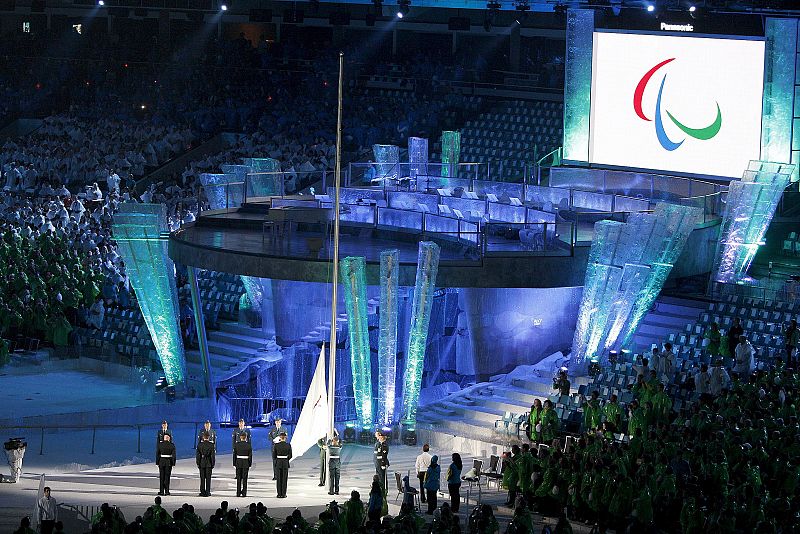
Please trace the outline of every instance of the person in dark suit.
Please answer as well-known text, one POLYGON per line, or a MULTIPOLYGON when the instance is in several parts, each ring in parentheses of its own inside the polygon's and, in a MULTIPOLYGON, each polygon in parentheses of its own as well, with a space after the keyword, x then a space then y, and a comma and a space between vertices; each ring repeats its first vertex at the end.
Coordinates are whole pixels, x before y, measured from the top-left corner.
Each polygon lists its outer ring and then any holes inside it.
POLYGON ((175 446, 171 441, 171 435, 166 433, 163 440, 157 444, 156 464, 159 468, 159 491, 158 495, 170 495, 170 483, 171 471, 176 462, 176 450, 175 446))
POLYGON ((282 431, 279 436, 279 441, 273 447, 272 453, 273 461, 276 470, 277 490, 277 498, 287 498, 287 493, 289 463, 292 457, 292 449, 290 444, 286 442, 286 432, 282 431))
POLYGON ((240 419, 238 423, 238 427, 233 431, 232 438, 232 449, 240 440, 240 436, 245 434, 247 443, 251 443, 251 433, 250 429, 246 427, 244 419, 240 419))
MULTIPOLYGON (((282 418, 276 418, 274 422, 275 426, 271 428, 268 434, 268 438, 273 446, 280 441, 280 433, 285 431, 282 428, 282 418)), ((273 460, 273 480, 276 480, 277 466, 273 460)))
POLYGON ((241 434, 239 442, 235 444, 233 452, 233 465, 236 471, 237 489, 237 497, 246 497, 247 491, 247 484, 249 469, 252 465, 252 446, 247 440, 247 435, 241 434))
POLYGON ((329 443, 327 447, 329 469, 328 474, 329 478, 329 482, 328 486, 329 490, 328 495, 339 495, 339 488, 341 465, 341 454, 342 446, 337 434, 333 438, 329 443))
MULTIPOLYGON (((170 440, 174 442, 171 430, 168 429, 168 424, 166 420, 162 420, 161 428, 158 432, 156 445, 158 451, 158 444, 164 441, 164 436, 168 435, 170 436, 170 440)), ((158 454, 157 450, 155 454, 158 454)))
POLYGON ((198 445, 196 455, 196 463, 200 472, 200 491, 199 496, 211 496, 210 488, 210 484, 212 476, 212 472, 215 465, 215 453, 213 444, 209 441, 210 437, 208 433, 203 433, 202 442, 198 445))
POLYGON ((374 451, 375 459, 374 458, 375 469, 382 487, 385 493, 387 487, 387 469, 390 464, 388 459, 389 449, 389 445, 386 437, 381 431, 376 431, 375 435, 377 440, 374 447, 374 451))

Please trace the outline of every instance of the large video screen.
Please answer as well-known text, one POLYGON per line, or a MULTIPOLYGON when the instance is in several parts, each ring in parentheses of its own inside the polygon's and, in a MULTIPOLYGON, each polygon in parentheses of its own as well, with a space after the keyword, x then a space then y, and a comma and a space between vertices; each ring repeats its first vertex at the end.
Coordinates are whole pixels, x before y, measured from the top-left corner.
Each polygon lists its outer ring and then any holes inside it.
POLYGON ((765 42, 758 40, 624 33, 594 32, 590 132, 590 163, 606 165, 735 178, 740 177, 750 159, 759 159, 760 148, 765 42))

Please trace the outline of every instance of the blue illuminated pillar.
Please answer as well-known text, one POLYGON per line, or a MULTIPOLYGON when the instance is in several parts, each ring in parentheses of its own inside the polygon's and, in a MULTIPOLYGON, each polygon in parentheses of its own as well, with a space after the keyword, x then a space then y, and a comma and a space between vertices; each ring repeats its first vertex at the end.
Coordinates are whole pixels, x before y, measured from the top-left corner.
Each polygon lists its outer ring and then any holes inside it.
POLYGON ((568 9, 567 14, 565 68, 563 160, 589 162, 589 130, 593 49, 593 33, 595 28, 594 9, 568 9))
POLYGON ((408 141, 409 175, 411 180, 416 180, 418 176, 428 176, 428 139, 417 137, 409 137, 408 141))
POLYGON ((374 144, 373 150, 378 176, 381 180, 387 179, 398 180, 400 171, 399 158, 399 147, 395 145, 386 145, 374 144))
POLYGON ((347 313, 354 395, 355 399, 356 414, 361 428, 371 428, 373 421, 371 364, 368 328, 366 284, 365 277, 365 259, 361 257, 346 257, 340 261, 341 279, 344 288, 345 304, 347 313))
POLYGON ((278 160, 271 158, 243 158, 244 165, 248 166, 251 170, 247 177, 247 182, 246 193, 248 198, 255 197, 279 196, 283 194, 283 176, 281 172, 281 166, 278 160))
POLYGON ((378 361, 379 367, 378 390, 378 422, 382 425, 389 425, 393 422, 396 386, 396 370, 399 287, 398 283, 399 261, 399 250, 387 250, 381 252, 380 281, 380 304, 378 361))
POLYGON ((432 242, 421 241, 419 245, 418 260, 414 297, 411 311, 412 315, 403 384, 403 416, 402 423, 407 426, 413 426, 416 421, 416 415, 424 367, 424 359, 427 343, 427 339, 439 260, 440 250, 439 246, 432 242))
POLYGON ((118 251, 125 264, 127 274, 133 287, 144 319, 169 384, 177 386, 186 380, 184 347, 179 327, 179 311, 174 266, 167 253, 167 239, 168 228, 165 205, 158 204, 122 203, 114 216, 112 225, 113 235, 118 245, 118 251))

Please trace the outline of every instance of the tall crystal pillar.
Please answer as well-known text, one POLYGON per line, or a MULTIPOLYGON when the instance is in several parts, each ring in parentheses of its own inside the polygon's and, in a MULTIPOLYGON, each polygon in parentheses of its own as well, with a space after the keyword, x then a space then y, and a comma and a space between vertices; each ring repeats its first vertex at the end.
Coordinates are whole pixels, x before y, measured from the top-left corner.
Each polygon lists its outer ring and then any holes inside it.
POLYGON ((567 17, 565 67, 564 119, 563 160, 585 162, 589 161, 589 130, 593 52, 593 35, 595 27, 595 15, 593 9, 568 9, 567 17))
POLYGON ((378 362, 379 371, 378 384, 378 422, 383 425, 390 425, 393 421, 395 401, 396 381, 396 363, 397 351, 399 280, 398 276, 399 268, 399 250, 387 250, 381 252, 380 279, 380 304, 379 327, 378 362))
POLYGON ((572 359, 579 365, 590 359, 604 357, 608 350, 621 348, 629 343, 636 329, 662 288, 671 269, 687 242, 689 235, 702 218, 702 208, 659 203, 653 213, 636 213, 631 215, 626 223, 611 221, 601 221, 595 224, 595 233, 589 255, 583 294, 573 341, 572 359))
POLYGON ((347 313, 354 395, 357 418, 361 427, 366 428, 371 427, 373 422, 371 363, 368 327, 365 269, 365 259, 361 257, 346 257, 340 261, 341 279, 344 288, 345 304, 347 313))
POLYGON ((372 147, 376 163, 377 177, 382 181, 387 179, 392 180, 398 180, 400 171, 399 158, 399 147, 395 145, 384 145, 376 144, 372 147))
POLYGON ((424 360, 427 344, 427 339, 439 260, 440 250, 439 246, 432 242, 421 241, 419 244, 418 261, 413 302, 411 311, 412 315, 403 384, 403 416, 402 423, 407 426, 415 425, 416 415, 424 367, 424 360))
POLYGON ((747 271, 761 244, 783 193, 795 172, 795 165, 757 161, 751 161, 741 180, 730 182, 715 258, 712 282, 737 283, 747 276, 747 271))
POLYGON ((409 175, 411 180, 416 181, 418 175, 424 177, 428 175, 428 139, 417 137, 409 137, 408 141, 409 175))
POLYGON ((459 131, 443 131, 441 137, 441 147, 442 153, 441 157, 442 167, 442 177, 457 177, 458 167, 460 159, 460 138, 461 136, 459 131))
POLYGON ((161 236, 168 231, 166 207, 160 204, 122 203, 114 216, 112 225, 113 235, 118 245, 118 251, 125 264, 127 274, 133 287, 144 319, 169 384, 178 386, 186 379, 184 347, 179 327, 179 311, 174 266, 167 253, 167 241, 161 236))
MULTIPOLYGON (((765 36, 767 43, 765 57, 764 86, 762 112, 762 133, 760 157, 764 160, 797 164, 800 159, 800 146, 796 121, 793 129, 793 123, 800 114, 800 98, 797 98, 796 86, 800 84, 797 70, 800 65, 798 61, 798 28, 800 24, 797 18, 767 18, 765 25, 765 36)), ((792 179, 797 181, 797 171, 795 167, 792 179)))

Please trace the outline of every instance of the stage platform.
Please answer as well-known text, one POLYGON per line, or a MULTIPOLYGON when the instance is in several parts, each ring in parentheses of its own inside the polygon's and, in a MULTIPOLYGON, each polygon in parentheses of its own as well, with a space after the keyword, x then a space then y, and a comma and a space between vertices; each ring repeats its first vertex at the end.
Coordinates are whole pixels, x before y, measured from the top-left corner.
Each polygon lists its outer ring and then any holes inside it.
MULTIPOLYGON (((339 503, 346 501, 353 489, 358 490, 366 503, 374 471, 372 446, 346 445, 343 450, 340 496, 329 496, 326 488, 319 487, 319 462, 316 447, 291 463, 287 500, 276 498, 271 461, 270 450, 263 448, 254 452, 254 467, 250 470, 247 498, 236 498, 236 484, 230 454, 219 454, 213 476, 211 497, 198 497, 199 478, 193 457, 180 459, 173 470, 170 496, 162 497, 164 506, 170 513, 184 503, 190 503, 206 522, 223 500, 243 514, 251 502, 262 502, 267 506, 269 515, 280 520, 299 507, 307 520, 313 523, 327 504, 334 500, 339 503)), ((44 473, 44 483, 52 488, 52 495, 62 506, 61 519, 65 521, 66 532, 82 532, 85 524, 73 510, 78 509, 87 515, 104 503, 119 506, 128 522, 132 521, 152 504, 158 492, 158 469, 152 462, 111 468, 95 468, 72 472, 44 473)), ((22 516, 32 514, 42 474, 27 468, 20 483, 0 483, 0 526, 5 532, 17 527, 22 516)), ((388 497, 390 515, 397 515, 402 498, 395 500, 397 492, 393 471, 398 471, 404 476, 412 469, 419 447, 393 446, 390 453, 391 468, 388 497)), ((480 494, 481 502, 492 505, 503 532, 512 515, 511 509, 503 506, 507 494, 503 491, 484 487, 480 494)), ((469 503, 462 503, 459 515, 463 526, 478 500, 477 488, 472 489, 469 503)), ((534 517, 539 530, 545 525, 554 525, 554 518, 534 517)), ((450 451, 430 451, 441 455, 444 470, 450 461, 450 451)), ((590 532, 588 525, 572 524, 576 532, 590 532)), ((465 470, 472 464, 472 458, 464 457, 465 470)), ((439 497, 440 505, 446 498, 446 487, 439 497)), ((465 498, 469 489, 464 483, 461 493, 465 498)), ((412 483, 417 480, 412 474, 412 483)))

